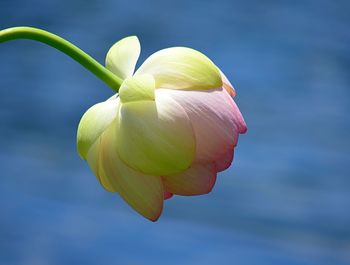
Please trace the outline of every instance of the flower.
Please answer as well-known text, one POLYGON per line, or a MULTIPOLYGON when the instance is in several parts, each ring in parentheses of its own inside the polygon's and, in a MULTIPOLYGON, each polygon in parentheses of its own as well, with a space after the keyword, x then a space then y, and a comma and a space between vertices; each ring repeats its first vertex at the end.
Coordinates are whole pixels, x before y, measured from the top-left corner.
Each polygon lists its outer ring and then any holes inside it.
POLYGON ((232 98, 236 93, 225 76, 213 62, 200 52, 189 48, 177 47, 160 50, 149 57, 133 75, 135 66, 140 53, 140 45, 136 36, 123 39, 112 46, 106 57, 106 67, 124 80, 118 94, 105 101, 92 106, 83 116, 78 127, 77 140, 78 151, 81 157, 86 160, 102 186, 108 191, 118 193, 132 208, 145 217, 153 221, 158 219, 162 211, 164 199, 168 199, 173 195, 199 195, 209 193, 215 184, 217 173, 228 168, 232 162, 234 149, 237 143, 239 134, 247 132, 245 122, 237 106, 232 98))

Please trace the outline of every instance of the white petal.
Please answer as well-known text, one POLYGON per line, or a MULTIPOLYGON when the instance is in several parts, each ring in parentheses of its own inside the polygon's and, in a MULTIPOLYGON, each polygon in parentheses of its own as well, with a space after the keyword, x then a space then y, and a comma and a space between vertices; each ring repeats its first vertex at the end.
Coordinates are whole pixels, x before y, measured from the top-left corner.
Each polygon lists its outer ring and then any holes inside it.
POLYGON ((135 69, 136 64, 140 54, 140 50, 141 50, 139 41, 136 36, 131 36, 122 39, 113 45, 108 52, 106 58, 106 67, 117 76, 123 79, 132 76, 135 69))

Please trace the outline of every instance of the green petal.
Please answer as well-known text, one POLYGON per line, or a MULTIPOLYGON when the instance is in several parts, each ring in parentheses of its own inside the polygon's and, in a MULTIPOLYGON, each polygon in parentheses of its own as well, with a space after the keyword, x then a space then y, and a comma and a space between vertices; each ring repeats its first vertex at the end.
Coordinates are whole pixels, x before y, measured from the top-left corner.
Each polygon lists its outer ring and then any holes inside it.
POLYGON ((87 110, 81 119, 78 127, 77 138, 77 146, 79 155, 85 160, 89 150, 92 145, 103 132, 111 123, 116 116, 117 112, 119 108, 119 98, 114 98, 104 102, 96 104, 87 110))
POLYGON ((101 137, 100 158, 100 174, 107 179, 109 184, 112 186, 113 190, 117 191, 121 196, 132 208, 145 217, 155 222, 159 217, 162 211, 163 205, 163 196, 164 192, 161 178, 157 176, 147 175, 137 171, 127 166, 119 157, 117 151, 115 136, 116 138, 116 133, 115 126, 114 122, 103 134, 101 137))
POLYGON ((140 75, 138 76, 130 77, 125 80, 122 84, 119 91, 119 94, 121 102, 124 103, 143 100, 154 100, 154 96, 155 84, 154 78, 150 75, 140 75))
POLYGON ((124 79, 132 75, 134 71, 136 64, 140 54, 140 44, 138 38, 135 36, 131 36, 122 39, 114 44, 110 49, 107 54, 106 59, 106 68, 122 79, 124 79))
POLYGON ((160 89, 156 91, 156 101, 141 101, 122 104, 118 118, 119 122, 117 138, 117 150, 122 160, 131 167, 146 174, 157 175, 167 175, 180 172, 188 168, 191 164, 193 160, 195 151, 195 141, 191 123, 187 115, 180 105, 173 100, 164 92, 167 89, 160 89))
POLYGON ((193 49, 182 47, 174 47, 172 48, 164 49, 157 52, 150 56, 141 66, 134 75, 145 74, 150 74, 154 76, 156 83, 156 88, 164 88, 190 90, 204 90, 222 87, 222 81, 220 73, 216 65, 208 58, 203 54, 193 49))

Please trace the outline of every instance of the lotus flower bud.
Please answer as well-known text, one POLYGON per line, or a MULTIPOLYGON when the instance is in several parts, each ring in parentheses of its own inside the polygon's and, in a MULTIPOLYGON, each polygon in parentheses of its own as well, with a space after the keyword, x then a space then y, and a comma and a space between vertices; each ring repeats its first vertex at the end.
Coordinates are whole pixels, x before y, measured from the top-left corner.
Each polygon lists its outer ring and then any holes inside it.
POLYGON ((80 122, 77 135, 77 145, 80 156, 87 161, 100 183, 107 191, 116 192, 134 209, 143 216, 153 221, 157 220, 162 212, 163 201, 173 195, 199 195, 209 193, 215 184, 217 173, 226 169, 231 165, 239 134, 246 133, 246 124, 237 106, 232 98, 235 94, 233 87, 224 75, 213 62, 200 52, 189 48, 181 47, 168 48, 155 53, 148 58, 134 74, 134 69, 140 53, 140 45, 137 37, 128 37, 113 45, 106 56, 106 67, 124 80, 118 94, 105 101, 92 106, 83 116, 80 122))

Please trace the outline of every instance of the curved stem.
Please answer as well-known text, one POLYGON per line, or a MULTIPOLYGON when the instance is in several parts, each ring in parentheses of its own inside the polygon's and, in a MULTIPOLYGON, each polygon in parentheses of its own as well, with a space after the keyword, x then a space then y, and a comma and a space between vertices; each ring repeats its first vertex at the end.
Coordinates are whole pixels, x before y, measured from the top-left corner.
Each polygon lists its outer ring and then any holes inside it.
POLYGON ((15 27, 6 29, 0 31, 0 43, 12 40, 19 39, 29 39, 38 41, 46 44, 57 49, 66 54, 79 63, 98 77, 103 81, 117 93, 122 82, 122 80, 107 69, 89 55, 84 52, 76 46, 64 39, 58 36, 47 31, 31 27, 15 27))

